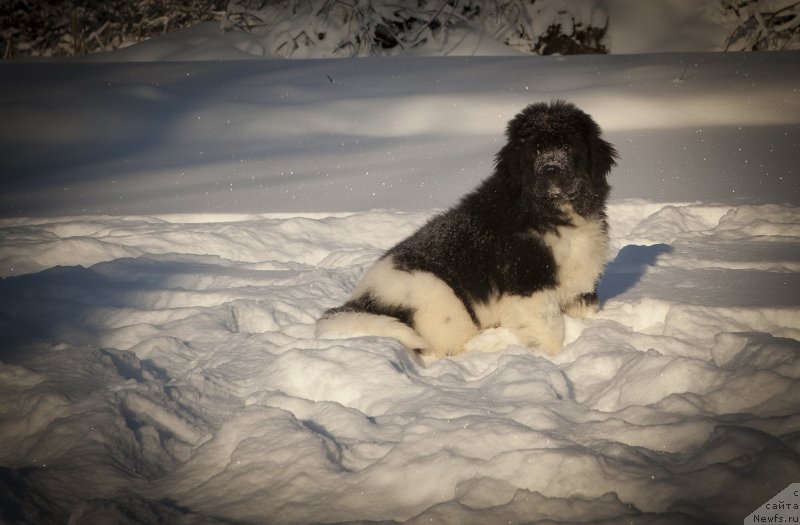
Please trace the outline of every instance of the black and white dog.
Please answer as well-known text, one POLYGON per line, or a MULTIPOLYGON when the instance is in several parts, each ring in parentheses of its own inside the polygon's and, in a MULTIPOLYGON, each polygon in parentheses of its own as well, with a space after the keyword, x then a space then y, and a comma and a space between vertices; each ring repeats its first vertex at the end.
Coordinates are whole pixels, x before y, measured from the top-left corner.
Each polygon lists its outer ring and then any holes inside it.
POLYGON ((529 105, 509 122, 506 132, 508 143, 497 153, 494 172, 456 206, 435 217, 409 237, 390 249, 370 268, 345 304, 327 311, 317 324, 318 337, 376 335, 396 338, 410 350, 424 356, 440 357, 462 353, 467 342, 485 328, 504 327, 531 349, 552 355, 561 349, 564 333, 562 314, 582 315, 597 308, 596 284, 605 265, 608 240, 605 207, 610 188, 606 178, 617 157, 614 147, 600 137, 600 129, 591 117, 568 102, 558 101, 529 105))

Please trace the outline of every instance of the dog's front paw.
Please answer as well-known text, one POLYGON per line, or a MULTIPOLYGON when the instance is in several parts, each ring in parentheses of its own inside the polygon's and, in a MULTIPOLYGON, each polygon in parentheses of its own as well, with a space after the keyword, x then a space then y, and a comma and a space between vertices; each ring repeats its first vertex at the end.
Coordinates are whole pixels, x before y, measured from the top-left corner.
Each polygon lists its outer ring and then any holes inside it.
POLYGON ((599 312, 599 301, 596 293, 593 292, 577 296, 570 301, 563 305, 561 309, 564 314, 574 318, 581 318, 593 315, 599 312))
POLYGON ((561 340, 557 342, 553 341, 544 342, 534 341, 530 341, 527 346, 529 350, 535 353, 542 354, 549 356, 554 356, 560 352, 562 348, 561 340))
POLYGON ((519 338, 524 340, 528 349, 535 353, 544 354, 549 356, 553 356, 559 353, 563 346, 563 324, 560 316, 558 316, 557 323, 539 325, 537 330, 533 331, 529 330, 517 331, 516 334, 519 338))

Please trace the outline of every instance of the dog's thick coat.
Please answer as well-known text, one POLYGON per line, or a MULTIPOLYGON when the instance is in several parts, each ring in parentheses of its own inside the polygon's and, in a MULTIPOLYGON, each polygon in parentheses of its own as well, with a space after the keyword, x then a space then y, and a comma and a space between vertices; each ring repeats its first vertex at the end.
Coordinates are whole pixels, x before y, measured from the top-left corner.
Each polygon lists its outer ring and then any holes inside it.
POLYGON ((457 354, 482 329, 501 326, 512 332, 520 343, 549 355, 560 351, 563 339, 562 311, 573 316, 597 307, 596 285, 605 263, 608 238, 605 209, 609 188, 607 177, 617 155, 613 147, 600 137, 600 129, 591 117, 571 104, 558 100, 552 104, 539 103, 528 106, 510 121, 506 131, 508 142, 497 155, 493 174, 452 208, 435 217, 416 232, 386 252, 364 276, 345 305, 329 310, 318 323, 318 336, 373 335, 393 337, 417 353, 438 357, 457 354))

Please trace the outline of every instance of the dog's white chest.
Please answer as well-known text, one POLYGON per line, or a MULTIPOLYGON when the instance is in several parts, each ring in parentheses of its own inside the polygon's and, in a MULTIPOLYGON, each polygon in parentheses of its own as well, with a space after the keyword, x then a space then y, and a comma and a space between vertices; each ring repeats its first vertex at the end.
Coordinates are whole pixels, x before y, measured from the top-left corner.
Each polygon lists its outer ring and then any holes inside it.
POLYGON ((557 232, 549 233, 543 237, 545 243, 550 247, 557 266, 558 294, 564 299, 580 294, 593 291, 595 284, 605 265, 607 256, 608 238, 603 225, 599 219, 586 219, 571 212, 570 217, 574 225, 558 227, 557 232))

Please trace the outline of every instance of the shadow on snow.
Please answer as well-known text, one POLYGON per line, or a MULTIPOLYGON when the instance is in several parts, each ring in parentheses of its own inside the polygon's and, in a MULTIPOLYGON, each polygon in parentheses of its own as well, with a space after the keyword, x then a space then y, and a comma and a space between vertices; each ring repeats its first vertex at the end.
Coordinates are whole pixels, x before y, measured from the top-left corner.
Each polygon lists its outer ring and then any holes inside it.
POLYGON ((617 297, 634 288, 650 268, 654 266, 660 256, 671 253, 674 249, 668 244, 656 244, 651 246, 629 245, 622 248, 613 261, 608 264, 598 286, 598 294, 601 304, 605 304, 609 300, 617 297))

